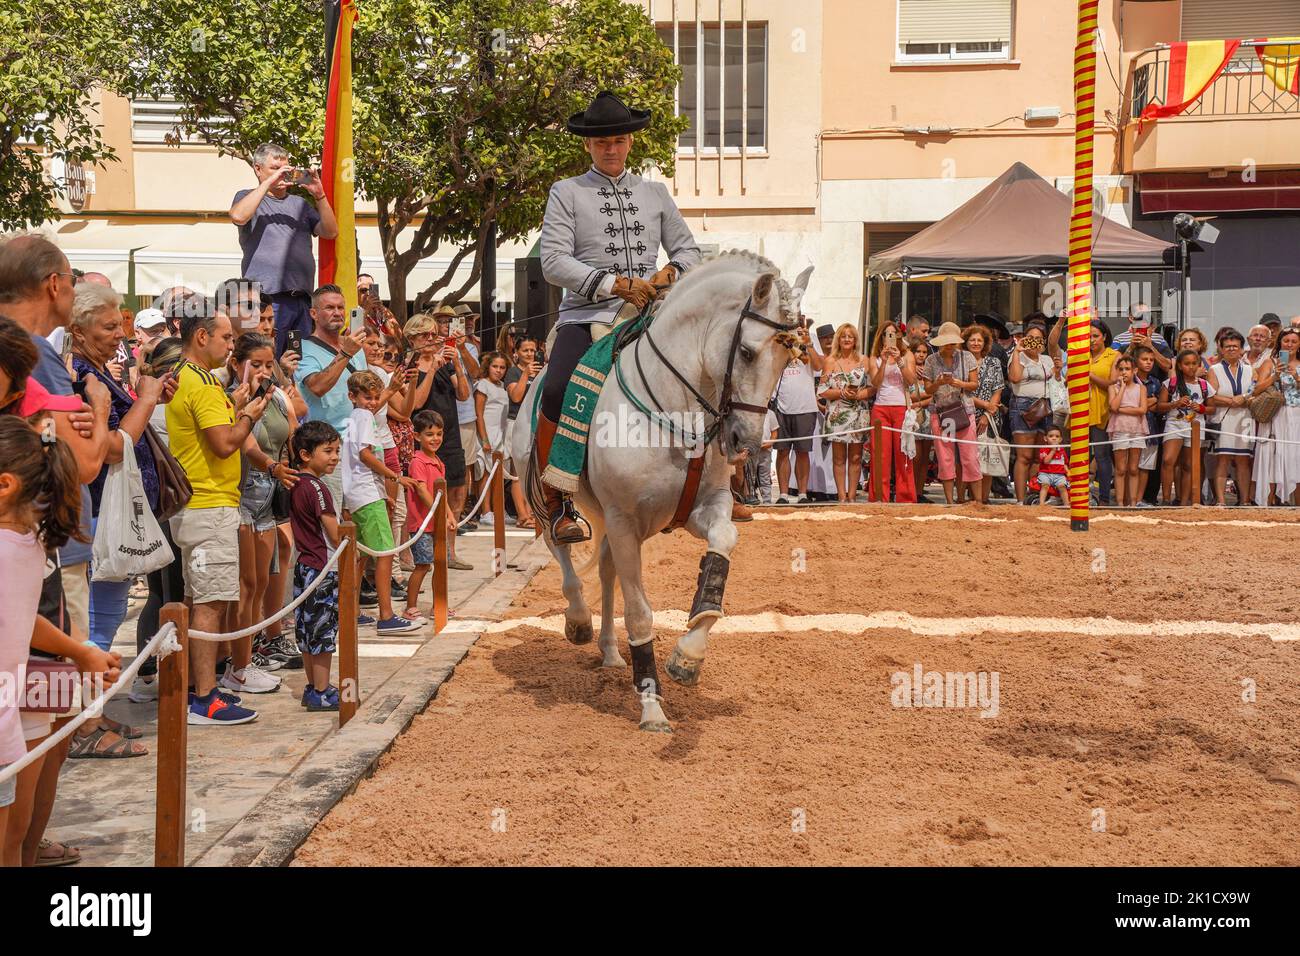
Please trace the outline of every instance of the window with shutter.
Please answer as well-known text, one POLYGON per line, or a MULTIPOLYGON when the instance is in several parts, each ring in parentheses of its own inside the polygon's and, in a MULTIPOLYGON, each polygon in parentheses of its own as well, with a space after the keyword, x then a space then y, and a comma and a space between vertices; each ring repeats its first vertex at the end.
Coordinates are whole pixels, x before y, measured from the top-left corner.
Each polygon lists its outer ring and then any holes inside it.
POLYGON ((897 56, 899 61, 946 61, 1010 59, 1014 19, 1014 0, 898 0, 897 17, 897 56))
POLYGON ((1185 41, 1208 39, 1246 39, 1300 35, 1300 3, 1295 0, 1183 0, 1181 39, 1185 41))

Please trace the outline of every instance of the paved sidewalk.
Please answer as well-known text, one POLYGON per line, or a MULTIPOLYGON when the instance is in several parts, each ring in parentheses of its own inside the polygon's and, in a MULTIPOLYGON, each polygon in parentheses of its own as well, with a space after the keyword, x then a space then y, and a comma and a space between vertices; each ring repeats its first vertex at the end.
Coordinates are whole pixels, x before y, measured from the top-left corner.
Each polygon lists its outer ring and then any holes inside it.
MULTIPOLYGON (((304 671, 280 669, 284 684, 276 693, 244 697, 261 714, 255 723, 227 728, 189 726, 186 861, 193 862, 256 807, 261 815, 275 817, 275 808, 257 805, 309 758, 317 748, 337 737, 337 713, 307 713, 298 703, 304 686, 304 671)), ((131 704, 124 692, 105 706, 108 716, 144 730, 149 757, 67 760, 61 778, 48 837, 81 848, 84 863, 93 866, 152 866, 154 853, 156 704, 131 704)), ((418 708, 405 716, 408 721, 428 700, 411 701, 412 689, 431 694, 436 684, 417 687, 403 671, 403 665, 444 658, 442 644, 463 641, 463 634, 432 636, 431 627, 409 634, 379 639, 372 626, 359 633, 359 665, 362 707, 348 727, 383 724, 390 713, 418 708)), ((506 571, 494 586, 491 570, 492 530, 485 524, 482 529, 457 538, 459 557, 474 565, 474 571, 448 571, 449 603, 453 617, 478 592, 513 588, 515 594, 549 555, 540 543, 527 555, 522 554, 534 543, 533 532, 507 528, 506 548, 509 564, 522 563, 522 569, 506 571)), ((114 647, 127 662, 135 657, 135 621, 142 602, 134 601, 114 647)), ((285 806, 287 816, 301 808, 285 806)))

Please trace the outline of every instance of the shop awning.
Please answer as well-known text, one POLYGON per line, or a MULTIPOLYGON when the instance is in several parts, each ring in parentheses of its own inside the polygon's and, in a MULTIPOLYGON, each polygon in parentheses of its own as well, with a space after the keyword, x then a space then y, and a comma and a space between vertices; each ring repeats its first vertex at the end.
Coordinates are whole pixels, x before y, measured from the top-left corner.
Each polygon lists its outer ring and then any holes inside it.
MULTIPOLYGON (((960 273, 989 276, 1037 278, 1064 273, 1068 267, 1068 224, 1073 201, 1024 164, 1016 163, 994 182, 949 215, 901 243, 869 258, 868 274, 891 278, 960 273)), ((1095 214, 1094 269, 1173 269, 1176 246, 1095 214)))

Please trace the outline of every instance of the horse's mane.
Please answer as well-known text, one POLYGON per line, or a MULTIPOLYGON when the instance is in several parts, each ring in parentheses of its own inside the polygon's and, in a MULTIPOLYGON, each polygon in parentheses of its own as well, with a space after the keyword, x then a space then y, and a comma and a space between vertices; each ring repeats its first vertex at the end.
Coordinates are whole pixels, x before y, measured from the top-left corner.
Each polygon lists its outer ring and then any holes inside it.
POLYGON ((722 272, 743 272, 752 279, 765 272, 774 273, 777 277, 775 285, 780 298, 780 308, 783 313, 791 313, 795 306, 792 290, 787 282, 780 277, 780 269, 768 258, 748 250, 732 249, 708 257, 698 266, 688 271, 674 287, 673 291, 688 290, 722 272))

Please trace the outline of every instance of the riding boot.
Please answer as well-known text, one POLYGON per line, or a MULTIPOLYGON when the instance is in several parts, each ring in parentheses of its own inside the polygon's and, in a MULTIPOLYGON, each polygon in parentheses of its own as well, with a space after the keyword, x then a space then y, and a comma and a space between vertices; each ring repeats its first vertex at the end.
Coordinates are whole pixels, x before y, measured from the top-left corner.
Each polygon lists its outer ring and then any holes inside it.
MULTIPOLYGON (((549 485, 541 477, 541 487, 544 496, 547 516, 551 526, 553 539, 556 543, 571 544, 589 540, 590 534, 575 518, 576 514, 571 503, 567 502, 564 492, 549 485)), ((550 421, 539 409, 537 420, 537 433, 535 437, 535 452, 539 477, 543 475, 549 460, 549 454, 558 423, 550 421)))
POLYGON ((753 510, 743 502, 745 483, 742 474, 737 473, 738 470, 733 470, 731 481, 731 487, 733 498, 731 521, 735 522, 753 520, 753 510))

